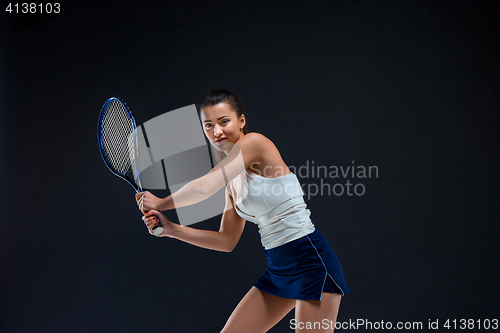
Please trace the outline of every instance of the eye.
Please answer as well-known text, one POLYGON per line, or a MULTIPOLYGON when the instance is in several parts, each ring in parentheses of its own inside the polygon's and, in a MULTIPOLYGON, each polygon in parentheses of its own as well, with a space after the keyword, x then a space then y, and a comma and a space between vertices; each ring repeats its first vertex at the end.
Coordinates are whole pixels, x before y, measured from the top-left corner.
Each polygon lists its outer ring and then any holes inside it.
POLYGON ((226 119, 225 119, 221 121, 221 124, 225 124, 230 121, 226 119))
POLYGON ((207 123, 206 125, 205 123, 205 128, 210 128, 211 124, 207 123))

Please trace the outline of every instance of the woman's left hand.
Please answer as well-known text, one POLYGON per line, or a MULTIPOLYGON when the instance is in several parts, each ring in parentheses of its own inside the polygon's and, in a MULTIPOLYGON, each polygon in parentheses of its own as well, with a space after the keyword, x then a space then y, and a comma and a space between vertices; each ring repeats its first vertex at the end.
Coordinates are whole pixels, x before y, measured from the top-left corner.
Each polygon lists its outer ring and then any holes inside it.
POLYGON ((142 213, 144 214, 148 211, 152 209, 156 210, 161 211, 160 206, 162 199, 159 198, 154 195, 148 191, 136 193, 135 198, 138 206, 142 213))
POLYGON ((142 219, 147 227, 150 234, 159 237, 170 237, 175 226, 175 224, 168 220, 165 215, 158 211, 154 210, 151 210, 145 214, 142 219), (162 234, 154 234, 153 228, 158 225, 163 228, 162 234))

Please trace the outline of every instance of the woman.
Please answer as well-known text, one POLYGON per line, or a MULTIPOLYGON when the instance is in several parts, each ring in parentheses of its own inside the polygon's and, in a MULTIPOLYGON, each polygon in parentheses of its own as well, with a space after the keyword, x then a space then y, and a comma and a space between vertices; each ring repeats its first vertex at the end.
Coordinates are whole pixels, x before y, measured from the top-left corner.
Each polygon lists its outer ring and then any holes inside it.
POLYGON ((287 167, 273 143, 261 134, 247 132, 245 116, 240 102, 234 94, 225 90, 215 90, 205 96, 200 105, 200 117, 206 136, 215 150, 227 156, 208 174, 189 183, 171 195, 163 199, 157 198, 149 192, 143 192, 136 195, 139 207, 145 215, 143 219, 150 232, 159 223, 163 228, 162 236, 175 238, 197 246, 215 250, 230 252, 239 241, 246 219, 258 225, 264 250, 268 260, 268 269, 241 300, 229 318, 222 332, 252 333, 268 331, 295 307, 295 322, 296 332, 332 332, 334 327, 342 296, 349 292, 338 260, 334 252, 315 228, 310 219, 310 212, 304 203, 302 190, 297 178, 287 167), (200 230, 172 223, 160 211, 193 204, 201 201, 218 191, 225 185, 226 204, 219 231, 200 230), (322 323, 313 326, 306 323, 322 323))

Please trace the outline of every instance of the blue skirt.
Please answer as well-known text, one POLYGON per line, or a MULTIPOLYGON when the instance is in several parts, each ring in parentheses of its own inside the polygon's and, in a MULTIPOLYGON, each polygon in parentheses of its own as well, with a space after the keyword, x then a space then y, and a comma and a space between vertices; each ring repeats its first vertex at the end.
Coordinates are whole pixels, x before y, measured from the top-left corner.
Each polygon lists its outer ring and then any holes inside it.
POLYGON ((269 250, 264 249, 268 263, 268 267, 265 274, 253 285, 259 289, 270 294, 284 298, 306 300, 321 300, 323 292, 332 293, 338 293, 343 296, 349 292, 340 263, 336 255, 319 231, 315 230, 311 234, 269 250))

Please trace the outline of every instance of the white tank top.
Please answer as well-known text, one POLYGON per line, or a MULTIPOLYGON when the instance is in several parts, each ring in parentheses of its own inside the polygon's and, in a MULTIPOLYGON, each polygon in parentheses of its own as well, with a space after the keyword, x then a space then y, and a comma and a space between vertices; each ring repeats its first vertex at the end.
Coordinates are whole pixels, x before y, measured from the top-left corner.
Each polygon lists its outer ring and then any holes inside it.
POLYGON ((307 208, 303 198, 304 194, 296 175, 292 173, 274 178, 268 178, 244 171, 230 182, 230 191, 235 204, 235 210, 239 216, 258 225, 261 241, 266 250, 279 246, 314 232, 315 228, 310 219, 310 212, 307 208))

